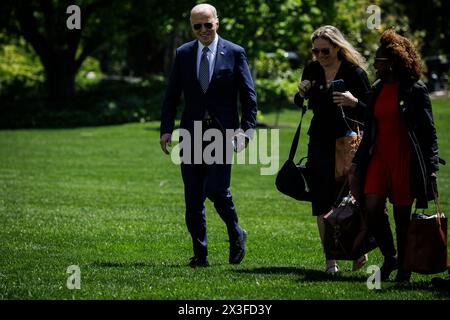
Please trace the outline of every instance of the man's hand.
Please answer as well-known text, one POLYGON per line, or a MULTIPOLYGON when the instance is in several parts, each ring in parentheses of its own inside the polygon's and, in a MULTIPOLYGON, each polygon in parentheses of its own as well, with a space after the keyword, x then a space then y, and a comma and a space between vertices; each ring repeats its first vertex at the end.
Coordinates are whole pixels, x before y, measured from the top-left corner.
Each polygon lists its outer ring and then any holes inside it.
POLYGON ((161 148, 164 153, 169 154, 169 151, 167 149, 167 145, 171 146, 171 139, 172 135, 170 133, 166 133, 161 136, 160 141, 161 148))
POLYGON ((247 146, 249 141, 249 137, 245 134, 242 132, 237 132, 233 137, 233 143, 234 151, 238 153, 245 149, 247 146))
POLYGON ((333 91, 333 102, 339 106, 340 107, 346 107, 348 106, 353 108, 357 106, 358 102, 358 99, 352 95, 349 91, 345 91, 344 93, 335 91, 334 93, 333 91))

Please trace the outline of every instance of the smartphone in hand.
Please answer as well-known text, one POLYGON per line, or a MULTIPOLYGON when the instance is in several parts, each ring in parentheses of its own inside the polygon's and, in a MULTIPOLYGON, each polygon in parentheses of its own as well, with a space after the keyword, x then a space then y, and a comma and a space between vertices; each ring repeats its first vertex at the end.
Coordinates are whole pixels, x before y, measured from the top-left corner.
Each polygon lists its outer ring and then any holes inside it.
POLYGON ((333 80, 330 87, 332 92, 346 92, 345 83, 343 79, 339 79, 337 80, 333 80))

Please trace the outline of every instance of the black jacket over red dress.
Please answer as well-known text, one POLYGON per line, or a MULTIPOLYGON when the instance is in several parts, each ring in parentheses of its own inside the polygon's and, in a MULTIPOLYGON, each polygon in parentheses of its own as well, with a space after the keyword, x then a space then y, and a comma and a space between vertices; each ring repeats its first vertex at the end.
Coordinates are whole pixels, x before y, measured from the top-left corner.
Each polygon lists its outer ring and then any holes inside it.
MULTIPOLYGON (((404 188, 410 188, 410 193, 413 199, 416 200, 416 208, 427 208, 428 201, 433 199, 433 194, 431 190, 431 181, 430 177, 431 173, 437 172, 439 168, 438 148, 436 131, 433 118, 431 101, 425 84, 420 81, 406 81, 400 82, 398 87, 397 104, 400 116, 406 126, 410 155, 410 170, 409 183, 405 184, 404 188)), ((357 166, 357 172, 360 182, 359 184, 360 188, 361 202, 364 202, 364 188, 368 170, 377 142, 377 135, 378 125, 374 113, 374 108, 380 93, 384 85, 383 81, 379 80, 373 85, 372 94, 368 103, 368 108, 365 120, 365 132, 362 141, 353 161, 357 166)))

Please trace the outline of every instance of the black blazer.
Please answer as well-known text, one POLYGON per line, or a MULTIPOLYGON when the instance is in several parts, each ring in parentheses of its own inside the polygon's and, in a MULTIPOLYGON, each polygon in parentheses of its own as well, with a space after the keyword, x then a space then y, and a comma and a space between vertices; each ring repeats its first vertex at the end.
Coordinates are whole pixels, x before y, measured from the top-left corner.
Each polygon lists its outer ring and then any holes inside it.
MULTIPOLYGON (((433 199, 430 183, 430 174, 439 170, 439 163, 437 137, 433 118, 431 101, 425 84, 420 81, 401 82, 398 90, 398 107, 407 127, 411 153, 411 186, 404 186, 411 188, 412 197, 416 199, 416 208, 427 208, 427 201, 433 199)), ((383 81, 377 80, 373 86, 373 93, 369 100, 368 105, 365 123, 366 130, 361 143, 353 161, 357 166, 357 174, 359 175, 361 200, 364 201, 363 196, 363 190, 365 183, 366 174, 376 141, 377 129, 377 125, 374 115, 374 108, 379 94, 383 86, 383 81)))
MULTIPOLYGON (((302 76, 302 81, 306 79, 314 83, 305 98, 309 100, 307 108, 312 110, 314 114, 310 126, 308 133, 311 140, 327 141, 331 141, 346 134, 348 128, 342 117, 341 110, 333 103, 331 90, 326 87, 326 82, 324 69, 320 65, 318 61, 313 61, 305 67, 302 76)), ((356 108, 348 107, 343 108, 347 117, 360 121, 364 119, 364 111, 370 92, 370 84, 366 72, 361 68, 345 60, 344 59, 334 79, 343 79, 347 90, 351 92, 359 101, 356 108)), ((294 101, 299 107, 303 106, 304 100, 297 92, 294 101)))
MULTIPOLYGON (((315 61, 306 66, 302 75, 302 80, 308 79, 315 82, 304 99, 308 99, 308 107, 314 112, 309 129, 308 160, 306 166, 310 169, 311 181, 311 191, 313 215, 319 215, 328 212, 336 200, 338 186, 335 181, 335 150, 336 138, 346 135, 349 129, 342 116, 341 111, 333 101, 331 90, 326 87, 325 73, 319 62, 315 61)), ((343 107, 346 116, 359 121, 363 120, 365 106, 370 93, 370 84, 364 69, 343 60, 337 73, 335 79, 343 79, 347 90, 360 100, 356 108, 343 107)), ((298 93, 293 101, 302 108, 304 100, 298 93)), ((353 123, 348 121, 350 126, 355 130, 353 123)))
POLYGON ((182 93, 184 94, 185 107, 182 113, 180 127, 191 130, 195 121, 201 121, 206 110, 219 121, 224 129, 236 129, 240 127, 245 131, 256 127, 256 118, 257 108, 256 93, 249 69, 246 54, 243 48, 219 36, 214 71, 207 91, 204 93, 198 81, 196 73, 198 40, 191 41, 177 48, 175 60, 170 76, 162 108, 161 125, 160 131, 161 135, 165 133, 172 133, 178 104, 182 93), (238 104, 238 95, 241 103, 241 121, 239 121, 238 104))

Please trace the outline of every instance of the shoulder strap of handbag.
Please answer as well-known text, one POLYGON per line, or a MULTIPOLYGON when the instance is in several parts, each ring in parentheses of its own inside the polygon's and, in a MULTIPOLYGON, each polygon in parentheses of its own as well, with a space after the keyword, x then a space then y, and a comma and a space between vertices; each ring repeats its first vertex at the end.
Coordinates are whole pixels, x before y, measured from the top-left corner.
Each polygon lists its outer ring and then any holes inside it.
POLYGON ((445 217, 442 211, 441 210, 440 202, 438 193, 435 189, 433 184, 431 184, 432 192, 433 192, 434 200, 436 210, 436 214, 438 219, 439 226, 441 223, 440 219, 445 217))
POLYGON ((289 156, 289 160, 292 160, 293 162, 296 153, 300 137, 301 132, 301 128, 303 117, 307 109, 308 108, 304 106, 300 109, 302 109, 301 119, 296 132, 294 136, 294 138, 291 145, 289 156))
POLYGON ((345 188, 348 186, 348 179, 346 179, 344 183, 343 183, 336 199, 333 205, 335 208, 339 206, 342 201, 345 188))
MULTIPOLYGON (((359 125, 364 126, 364 124, 363 123, 356 120, 350 118, 346 116, 345 112, 344 111, 342 106, 340 106, 341 114, 342 112, 342 117, 348 128, 348 129, 353 131, 353 130, 350 126, 347 120, 351 121, 355 123, 357 127, 358 132, 359 130, 359 125)), ((359 135, 359 132, 358 133, 359 135)))

